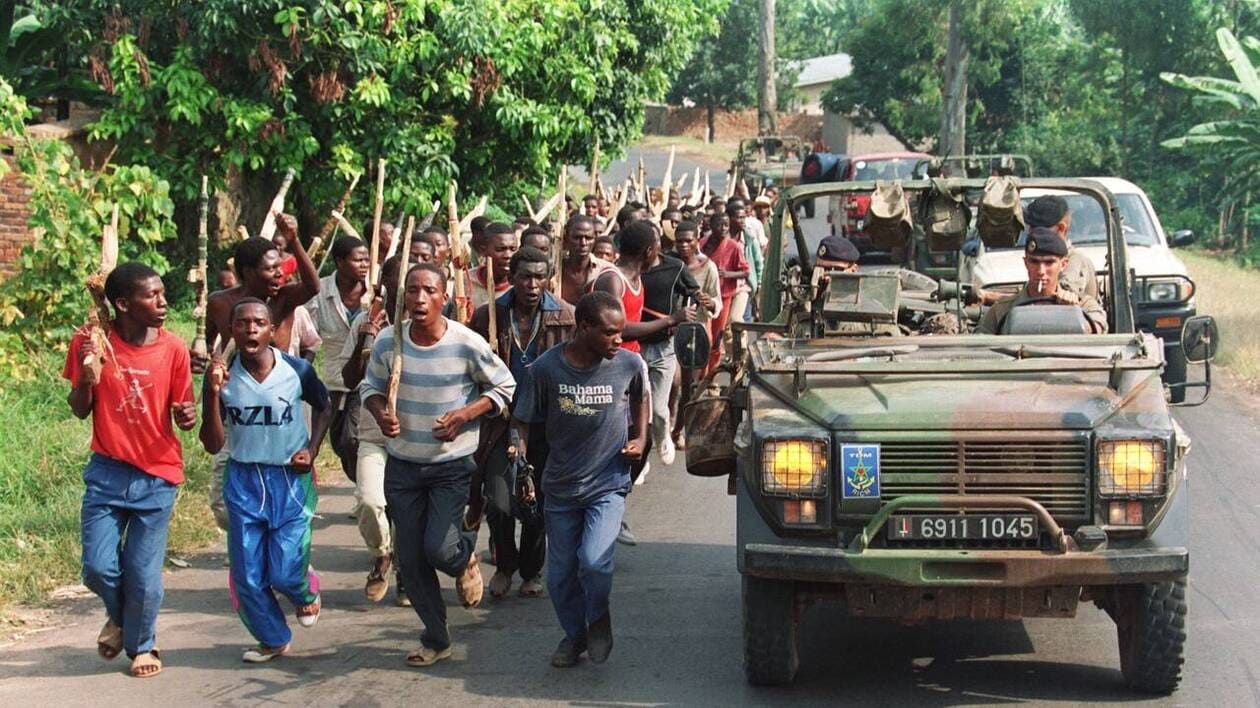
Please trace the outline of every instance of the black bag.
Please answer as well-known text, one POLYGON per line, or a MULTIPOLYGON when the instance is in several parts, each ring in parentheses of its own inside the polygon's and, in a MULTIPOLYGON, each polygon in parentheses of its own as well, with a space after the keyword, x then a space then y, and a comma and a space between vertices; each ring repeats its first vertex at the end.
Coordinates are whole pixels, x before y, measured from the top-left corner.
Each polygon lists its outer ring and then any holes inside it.
MULTIPOLYGON (((509 477, 513 482, 513 492, 510 499, 510 509, 512 516, 524 524, 540 522, 542 518, 542 511, 536 486, 534 480, 534 467, 520 454, 508 464, 509 477)), ((519 449, 520 438, 516 430, 511 429, 508 444, 519 449)))

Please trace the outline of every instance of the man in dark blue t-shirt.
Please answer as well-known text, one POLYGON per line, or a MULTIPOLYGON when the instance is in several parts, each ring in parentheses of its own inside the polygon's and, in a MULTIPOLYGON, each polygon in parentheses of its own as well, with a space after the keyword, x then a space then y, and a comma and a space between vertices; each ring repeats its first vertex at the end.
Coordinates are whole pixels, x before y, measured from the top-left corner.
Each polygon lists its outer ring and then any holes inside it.
POLYGON ((614 543, 619 532, 630 482, 630 462, 643 456, 650 417, 650 398, 646 393, 647 370, 640 356, 620 348, 625 318, 619 299, 600 290, 583 296, 575 309, 576 330, 573 340, 549 350, 532 364, 530 379, 522 388, 513 412, 513 425, 527 442, 531 425, 544 425, 549 451, 543 475, 545 525, 549 548, 547 587, 565 636, 550 661, 554 667, 573 667, 584 650, 596 664, 606 660, 613 647, 609 603, 613 570, 614 543))

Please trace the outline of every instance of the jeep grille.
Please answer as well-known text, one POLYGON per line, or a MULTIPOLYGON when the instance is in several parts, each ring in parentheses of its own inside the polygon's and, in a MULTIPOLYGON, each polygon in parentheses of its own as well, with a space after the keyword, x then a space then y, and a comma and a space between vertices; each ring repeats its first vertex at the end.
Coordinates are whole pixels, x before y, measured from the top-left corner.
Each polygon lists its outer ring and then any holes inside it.
POLYGON ((991 439, 929 442, 893 441, 881 444, 881 498, 886 501, 911 494, 995 494, 1024 496, 1042 504, 1061 525, 1077 526, 1089 517, 1089 442, 1084 438, 1045 440, 995 441, 991 439))

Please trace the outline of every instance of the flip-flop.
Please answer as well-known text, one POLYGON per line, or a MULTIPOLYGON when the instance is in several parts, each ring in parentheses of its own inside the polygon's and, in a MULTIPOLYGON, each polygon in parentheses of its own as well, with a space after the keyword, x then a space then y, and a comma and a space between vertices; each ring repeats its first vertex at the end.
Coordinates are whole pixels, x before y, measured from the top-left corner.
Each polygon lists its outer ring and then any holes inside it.
POLYGON ((97 647, 98 655, 107 660, 111 660, 115 658, 122 652, 123 644, 122 629, 111 622, 113 621, 107 621, 98 636, 97 643, 97 647))
POLYGON ((452 652, 450 647, 440 650, 435 650, 422 646, 408 654, 406 658, 406 662, 408 666, 420 668, 431 666, 439 661, 452 657, 452 652))
POLYGON ((130 669, 130 674, 135 678, 150 678, 160 673, 163 667, 159 652, 156 648, 147 652, 138 654, 133 660, 130 669))

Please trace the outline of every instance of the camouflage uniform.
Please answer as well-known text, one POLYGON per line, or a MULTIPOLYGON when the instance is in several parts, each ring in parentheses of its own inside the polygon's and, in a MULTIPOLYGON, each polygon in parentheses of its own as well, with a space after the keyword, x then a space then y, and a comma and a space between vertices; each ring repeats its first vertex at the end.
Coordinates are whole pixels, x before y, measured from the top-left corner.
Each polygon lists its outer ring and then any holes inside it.
MULTIPOLYGON (((1026 288, 1015 295, 1006 297, 1000 300, 988 309, 981 319, 975 331, 978 334, 999 334, 1005 319, 1013 307, 1039 299, 1029 295, 1026 288)), ((1108 328, 1106 312, 1097 300, 1087 295, 1077 294, 1080 301, 1079 305, 1085 317, 1093 326, 1097 333, 1106 333, 1108 328)))

